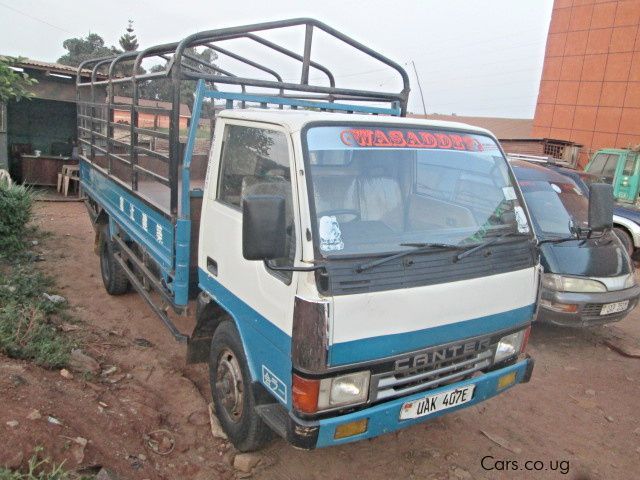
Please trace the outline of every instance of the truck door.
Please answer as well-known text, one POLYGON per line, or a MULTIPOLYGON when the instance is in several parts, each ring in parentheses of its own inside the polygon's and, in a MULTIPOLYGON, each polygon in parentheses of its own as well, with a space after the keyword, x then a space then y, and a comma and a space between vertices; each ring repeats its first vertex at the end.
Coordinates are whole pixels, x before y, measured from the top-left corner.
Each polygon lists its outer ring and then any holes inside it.
POLYGON ((623 156, 623 161, 620 161, 616 173, 614 188, 614 197, 620 200, 633 203, 638 196, 640 184, 639 180, 640 172, 638 172, 638 156, 636 152, 629 151, 623 156))
POLYGON ((287 217, 288 255, 275 261, 278 266, 292 265, 296 251, 300 251, 296 236, 297 225, 296 188, 292 178, 293 151, 289 134, 277 126, 220 118, 216 128, 214 149, 212 153, 207 176, 206 197, 201 219, 199 253, 200 282, 202 287, 232 315, 245 345, 246 355, 254 379, 262 380, 283 403, 290 401, 285 382, 290 378, 290 341, 291 323, 296 286, 295 273, 269 270, 262 262, 244 260, 242 252, 242 198, 248 195, 278 195, 284 197, 287 217))

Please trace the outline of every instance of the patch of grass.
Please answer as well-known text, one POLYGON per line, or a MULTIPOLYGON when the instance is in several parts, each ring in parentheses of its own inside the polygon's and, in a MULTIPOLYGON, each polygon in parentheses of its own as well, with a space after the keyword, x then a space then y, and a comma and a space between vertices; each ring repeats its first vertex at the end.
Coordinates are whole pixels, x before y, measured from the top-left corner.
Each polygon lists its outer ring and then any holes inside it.
POLYGON ((71 339, 60 332, 50 320, 58 316, 64 318, 68 303, 54 303, 44 297, 43 293, 51 292, 53 281, 35 268, 31 260, 12 261, 0 274, 0 351, 13 358, 30 359, 42 366, 50 368, 66 366, 70 352, 74 345, 71 339))
POLYGON ((53 464, 47 459, 40 459, 35 453, 29 460, 27 469, 24 472, 14 471, 0 467, 0 480, 65 480, 86 479, 89 477, 79 477, 78 475, 67 472, 63 469, 63 464, 57 465, 53 464))
POLYGON ((42 366, 50 368, 66 366, 73 343, 71 339, 58 331, 52 321, 55 317, 66 318, 67 301, 58 303, 46 298, 45 294, 51 294, 54 287, 53 280, 34 267, 37 256, 26 248, 28 244, 27 237, 42 237, 35 227, 28 224, 31 217, 33 201, 32 191, 19 186, 0 186, 0 352, 14 358, 29 359, 42 366))
POLYGON ((12 185, 10 186, 5 183, 0 183, 0 257, 7 257, 24 249, 25 234, 27 230, 27 224, 31 217, 34 199, 33 192, 28 188, 18 185, 12 185))

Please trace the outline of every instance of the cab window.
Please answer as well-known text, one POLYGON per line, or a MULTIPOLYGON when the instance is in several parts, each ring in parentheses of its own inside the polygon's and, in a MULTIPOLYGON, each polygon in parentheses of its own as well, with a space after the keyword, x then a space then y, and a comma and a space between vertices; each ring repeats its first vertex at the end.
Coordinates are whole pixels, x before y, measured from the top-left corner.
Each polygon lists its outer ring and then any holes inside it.
POLYGON ((610 154, 604 167, 601 173, 606 177, 614 178, 615 173, 619 156, 617 155, 610 154))
POLYGON ((604 167, 610 155, 602 153, 598 153, 593 159, 589 168, 590 173, 598 174, 602 173, 604 167))
POLYGON ((628 152, 623 172, 624 177, 625 176, 632 176, 634 175, 637 157, 635 154, 629 153, 628 152))

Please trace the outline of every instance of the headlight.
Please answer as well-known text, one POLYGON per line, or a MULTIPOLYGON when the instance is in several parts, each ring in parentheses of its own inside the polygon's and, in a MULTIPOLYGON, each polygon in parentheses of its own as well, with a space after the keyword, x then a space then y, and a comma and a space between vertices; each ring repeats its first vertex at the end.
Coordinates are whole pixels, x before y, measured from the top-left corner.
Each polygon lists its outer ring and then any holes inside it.
POLYGON ((606 286, 599 281, 585 278, 571 277, 554 274, 543 274, 542 279, 542 285, 546 288, 550 290, 569 292, 585 293, 590 292, 606 292, 607 290, 606 286))
POLYGON ((368 397, 370 375, 370 371, 363 371, 330 378, 321 379, 318 400, 318 409, 321 410, 365 402, 368 397))
POLYGON ((531 327, 525 329, 502 337, 498 343, 494 359, 494 362, 499 362, 508 358, 519 354, 526 345, 526 341, 531 327))
POLYGON ((624 284, 624 288, 630 288, 636 285, 635 273, 634 275, 634 273, 630 273, 625 280, 624 284))

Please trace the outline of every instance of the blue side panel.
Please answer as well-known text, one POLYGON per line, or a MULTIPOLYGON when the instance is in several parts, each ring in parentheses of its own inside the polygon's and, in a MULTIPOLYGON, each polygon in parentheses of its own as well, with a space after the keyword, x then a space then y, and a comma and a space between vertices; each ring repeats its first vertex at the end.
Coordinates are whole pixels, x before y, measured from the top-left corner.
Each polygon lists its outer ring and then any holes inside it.
POLYGON ((132 239, 145 247, 150 255, 162 268, 166 277, 172 271, 173 263, 173 256, 174 230, 171 221, 159 212, 150 207, 126 190, 115 183, 85 161, 80 161, 80 174, 82 186, 85 192, 101 205, 109 215, 125 232, 132 239))
POLYGON ((403 333, 366 338, 330 345, 329 356, 331 366, 343 365, 382 358, 433 346, 439 345, 453 341, 503 330, 530 322, 533 316, 535 304, 505 312, 432 328, 403 333))
MULTIPOLYGON (((402 110, 398 107, 390 108, 376 107, 353 104, 346 104, 327 102, 303 100, 291 98, 263 95, 248 94, 207 90, 205 95, 210 98, 224 99, 232 102, 233 100, 258 103, 265 105, 283 105, 295 107, 348 112, 355 112, 399 116, 402 110)), ((227 103, 227 108, 232 108, 232 104, 227 103)))
POLYGON ((259 381, 283 404, 291 408, 291 337, 277 327, 201 269, 198 270, 200 288, 207 293, 233 317, 241 336, 253 380, 259 381))
POLYGON ((190 250, 191 220, 178 219, 176 223, 175 267, 175 277, 173 282, 174 302, 179 305, 187 305, 189 297, 189 282, 190 260, 190 250))

